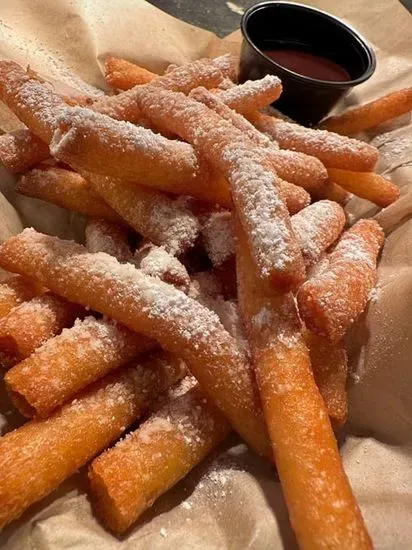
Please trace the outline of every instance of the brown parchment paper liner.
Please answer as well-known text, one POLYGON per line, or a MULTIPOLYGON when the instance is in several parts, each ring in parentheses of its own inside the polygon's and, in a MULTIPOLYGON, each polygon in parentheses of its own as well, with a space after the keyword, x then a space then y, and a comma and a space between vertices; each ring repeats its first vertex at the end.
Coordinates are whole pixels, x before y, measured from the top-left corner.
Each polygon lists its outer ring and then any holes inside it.
MULTIPOLYGON (((349 219, 376 215, 389 235, 380 262, 378 288, 366 313, 347 337, 351 364, 350 417, 342 449, 345 467, 361 506, 376 547, 385 550, 412 548, 412 325, 412 128, 408 116, 363 137, 371 139, 381 150, 379 170, 398 184, 402 191, 401 201, 381 212, 366 201, 354 198, 348 205, 349 219)), ((255 456, 234 435, 217 453, 157 502, 128 535, 120 540, 107 533, 93 516, 85 490, 85 471, 79 472, 46 499, 34 506, 17 522, 0 533, 0 548, 7 550, 118 550, 241 550, 292 549, 296 547, 279 485, 272 468, 255 456)), ((45 76, 98 95, 105 87, 100 64, 107 54, 121 55, 159 73, 170 63, 180 64, 202 56, 239 51, 239 32, 222 41, 210 33, 177 20, 141 0, 15 0, 0 2, 0 57, 30 65, 45 76)), ((309 3, 334 13, 359 29, 374 44, 378 59, 378 69, 374 77, 348 96, 344 103, 350 105, 369 100, 391 90, 412 84, 412 18, 397 0, 376 0, 372 2, 317 0, 309 3)), ((0 241, 20 231, 23 225, 33 225, 39 230, 65 237, 81 235, 81 218, 59 208, 16 195, 13 190, 13 179, 3 169, 0 174, 0 241)), ((21 420, 11 409, 4 392, 0 385, 0 433, 19 425, 21 420)), ((18 120, 0 107, 0 128, 6 131, 19 127, 18 120)))

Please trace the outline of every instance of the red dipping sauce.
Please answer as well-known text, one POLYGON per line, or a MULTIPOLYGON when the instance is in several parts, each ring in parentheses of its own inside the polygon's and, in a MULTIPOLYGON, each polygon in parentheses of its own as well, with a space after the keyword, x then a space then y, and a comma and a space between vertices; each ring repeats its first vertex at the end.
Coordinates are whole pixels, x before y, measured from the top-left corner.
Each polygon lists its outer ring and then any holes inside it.
POLYGON ((289 49, 274 50, 264 51, 264 54, 269 57, 281 66, 301 75, 315 79, 327 81, 345 82, 351 80, 349 73, 341 66, 336 63, 321 56, 301 51, 289 49))

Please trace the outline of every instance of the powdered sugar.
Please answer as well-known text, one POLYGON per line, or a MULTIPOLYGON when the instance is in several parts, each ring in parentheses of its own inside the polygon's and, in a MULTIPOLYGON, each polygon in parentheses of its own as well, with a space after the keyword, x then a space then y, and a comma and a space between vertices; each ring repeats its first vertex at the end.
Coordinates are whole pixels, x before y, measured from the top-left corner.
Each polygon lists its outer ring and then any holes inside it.
POLYGON ((134 329, 151 326, 159 336, 164 335, 162 319, 185 341, 189 341, 195 349, 211 338, 215 338, 214 342, 215 350, 219 354, 219 340, 222 344, 226 339, 225 333, 216 315, 170 285, 151 277, 146 276, 130 264, 120 264, 115 258, 103 253, 89 254, 82 246, 37 233, 31 229, 25 229, 16 239, 21 243, 23 256, 28 262, 30 257, 40 257, 32 265, 30 271, 33 276, 43 279, 43 269, 47 265, 52 274, 48 283, 64 294, 70 294, 72 299, 85 300, 92 306, 99 308, 105 303, 108 307, 104 306, 102 312, 115 317, 123 317, 120 306, 125 298, 128 304, 126 312, 129 319, 129 307, 136 311, 134 329), (88 280, 95 285, 105 287, 110 284, 110 300, 100 300, 97 293, 94 298, 88 291, 83 292, 79 286, 82 275, 86 275, 88 280), (144 322, 142 326, 138 320, 144 317, 158 321, 152 324, 144 322))
POLYGON ((131 251, 127 239, 127 231, 123 228, 110 222, 100 219, 93 219, 88 221, 85 230, 86 247, 91 252, 104 252, 117 258, 121 262, 131 260, 131 251))
POLYGON ((364 142, 329 132, 325 130, 319 130, 303 127, 297 124, 287 122, 267 116, 263 116, 253 121, 258 128, 277 141, 281 148, 302 152, 317 157, 330 167, 354 170, 372 170, 378 159, 378 151, 370 145, 364 142))
POLYGON ((321 335, 327 337, 332 341, 336 341, 343 336, 348 326, 353 323, 366 306, 370 292, 375 285, 377 277, 376 268, 377 255, 383 242, 383 232, 376 222, 372 220, 361 220, 345 233, 329 256, 325 267, 315 272, 312 278, 303 284, 298 294, 298 299, 300 312, 308 328, 321 335))
POLYGON ((52 135, 58 113, 66 106, 65 102, 46 85, 31 78, 25 70, 17 64, 11 61, 8 62, 2 61, 2 83, 0 91, 2 99, 14 109, 16 113, 23 122, 31 122, 30 127, 32 127, 36 134, 46 142, 50 140, 52 135))
POLYGON ((202 226, 201 232, 205 249, 214 266, 221 266, 225 261, 234 256, 234 241, 231 212, 227 211, 217 211, 210 214, 202 226))
MULTIPOLYGON (((300 253, 291 233, 286 206, 276 192, 276 175, 257 161, 253 154, 242 148, 231 148, 224 152, 224 159, 231 164, 231 170, 229 175, 234 201, 237 206, 241 221, 246 231, 251 246, 251 250, 262 277, 267 278, 275 271, 287 271, 296 260, 300 253)), ((299 274, 295 270, 295 276, 299 274)))
POLYGON ((176 92, 189 93, 195 86, 204 86, 208 88, 216 87, 225 77, 234 78, 234 72, 235 62, 233 56, 227 54, 213 59, 200 59, 189 64, 177 67, 171 71, 153 81, 151 85, 176 92))
POLYGON ((264 107, 277 99, 281 92, 282 88, 280 79, 273 75, 267 75, 263 78, 258 80, 250 80, 240 85, 221 92, 219 96, 222 101, 231 108, 240 112, 248 112, 257 110, 264 107))
POLYGON ((156 277, 177 287, 186 292, 188 291, 190 284, 190 277, 184 265, 175 257, 169 253, 162 247, 157 247, 150 244, 146 244, 135 253, 135 263, 145 274, 156 277))
POLYGON ((371 303, 375 303, 379 300, 381 292, 381 288, 377 286, 376 285, 369 293, 368 298, 371 303))
POLYGON ((320 259, 321 255, 339 236, 345 224, 345 215, 343 210, 340 205, 332 201, 324 200, 315 203, 305 208, 293 216, 291 220, 293 230, 300 246, 307 266, 313 265, 320 259))
POLYGON ((182 253, 193 245, 199 232, 199 223, 196 217, 190 210, 187 198, 183 196, 174 199, 162 193, 134 184, 128 184, 118 179, 89 173, 88 178, 96 191, 100 194, 112 208, 116 211, 140 234, 153 243, 164 247, 170 254, 182 253))

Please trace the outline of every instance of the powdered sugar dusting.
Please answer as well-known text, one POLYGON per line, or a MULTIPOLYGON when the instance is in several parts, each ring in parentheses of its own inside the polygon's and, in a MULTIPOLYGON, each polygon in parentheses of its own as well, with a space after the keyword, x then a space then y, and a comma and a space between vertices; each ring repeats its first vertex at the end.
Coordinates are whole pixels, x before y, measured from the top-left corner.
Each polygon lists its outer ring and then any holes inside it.
POLYGON ((1 265, 20 270, 40 281, 46 281, 49 288, 64 295, 75 302, 86 303, 90 307, 115 319, 132 329, 155 339, 165 348, 180 355, 202 384, 205 376, 210 384, 205 384, 217 405, 222 408, 238 430, 259 447, 264 447, 266 441, 262 432, 262 421, 257 409, 250 365, 246 361, 235 340, 223 327, 216 314, 209 310, 174 287, 155 278, 147 276, 130 264, 121 264, 113 257, 102 253, 90 254, 81 245, 40 234, 31 229, 25 229, 22 233, 3 244, 0 250, 1 265))
POLYGON ((34 119, 36 122, 33 126, 36 134, 47 142, 51 138, 56 121, 56 117, 61 110, 66 106, 65 102, 46 85, 31 78, 27 72, 16 63, 2 61, 2 77, 1 96, 3 100, 13 106, 16 113, 23 122, 34 119))
POLYGON ((137 232, 153 243, 164 247, 170 254, 182 253, 193 245, 199 232, 199 222, 190 209, 188 199, 183 196, 176 198, 169 197, 165 194, 134 184, 128 184, 118 179, 89 173, 88 178, 95 189, 118 214, 122 216, 137 232))
POLYGON ((302 152, 317 157, 328 166, 338 168, 353 170, 372 170, 378 159, 378 151, 372 146, 364 142, 323 130, 319 130, 303 127, 297 124, 287 122, 268 116, 263 116, 253 120, 257 127, 271 137, 276 140, 281 148, 302 152))
POLYGON ((59 296, 46 293, 35 297, 28 301, 21 304, 0 320, 0 339, 3 353, 19 359, 29 356, 32 352, 50 338, 61 332, 65 326, 70 326, 73 322, 77 315, 81 313, 81 308, 68 303, 59 296))
POLYGON ((118 306, 127 300, 127 312, 133 308, 135 321, 133 328, 153 329, 157 336, 163 337, 164 324, 162 320, 178 334, 193 349, 198 349, 211 339, 214 343, 214 350, 217 355, 228 345, 234 351, 233 344, 214 313, 208 310, 172 286, 152 277, 147 276, 130 264, 121 264, 113 257, 103 253, 89 254, 81 245, 40 234, 32 229, 25 229, 19 236, 14 238, 21 246, 21 253, 28 261, 30 257, 37 258, 30 269, 31 275, 40 280, 44 280, 45 266, 51 271, 49 285, 64 294, 69 294, 73 300, 84 301, 85 295, 79 286, 79 282, 86 274, 89 281, 96 285, 112 285, 110 293, 111 300, 103 300, 108 307, 100 307, 104 304, 98 298, 86 293, 89 306, 104 309, 103 313, 110 315, 117 312, 113 317, 123 317, 118 306), (154 321, 140 323, 143 318, 154 321), (68 284, 68 277, 72 279, 74 284, 68 284))
POLYGON ((327 337, 332 341, 336 341, 343 336, 346 330, 365 309, 370 292, 376 284, 377 275, 376 270, 376 260, 384 238, 382 230, 374 220, 361 220, 345 233, 330 255, 325 268, 315 272, 312 278, 303 284, 298 294, 299 309, 308 328, 321 335, 327 337))
POLYGON ((117 258, 121 262, 131 260, 131 253, 127 239, 127 231, 123 228, 117 225, 102 219, 90 219, 87 224, 85 230, 86 247, 91 252, 104 252, 117 258))
POLYGON ((292 228, 299 243, 307 266, 311 266, 319 260, 322 254, 339 236, 345 224, 345 215, 341 206, 333 201, 323 200, 315 203, 305 208, 296 214, 291 218, 292 228))
POLYGON ((190 277, 184 265, 175 257, 169 253, 162 247, 157 247, 150 244, 146 244, 135 253, 135 260, 136 266, 140 268, 145 274, 156 277, 177 287, 185 292, 188 291, 190 284, 190 277))
POLYGON ((221 92, 219 96, 222 101, 231 108, 240 112, 247 112, 256 110, 264 107, 277 99, 281 92, 282 88, 280 79, 273 75, 267 75, 263 78, 258 80, 250 80, 240 85, 221 92))
POLYGON ((234 241, 231 212, 227 211, 217 211, 210 214, 202 226, 201 232, 205 249, 214 266, 221 266, 225 261, 234 256, 235 251, 234 246, 234 241))
POLYGON ((49 340, 7 374, 7 382, 14 392, 25 398, 26 402, 32 406, 41 417, 47 415, 57 406, 65 402, 80 390, 95 380, 102 377, 111 370, 134 358, 138 353, 154 347, 155 343, 130 331, 114 322, 89 316, 82 321, 77 320, 72 328, 63 330, 61 334, 49 340))
POLYGON ((128 369, 120 371, 96 385, 64 407, 56 414, 47 419, 28 423, 0 439, 0 469, 7 478, 7 487, 20 487, 19 491, 7 492, 7 501, 12 512, 19 512, 36 500, 47 494, 73 473, 120 436, 124 429, 140 415, 157 394, 176 382, 181 374, 178 363, 166 358, 152 356, 128 369), (54 477, 39 474, 50 472, 50 463, 60 465, 54 469, 54 477), (96 436, 89 437, 85 445, 85 436, 88 432, 96 436), (38 489, 33 493, 33 483, 38 489), (26 483, 21 483, 22 475, 26 483))
POLYGON ((236 149, 232 148, 225 152, 224 157, 231 165, 229 180, 232 186, 233 197, 250 242, 251 250, 262 277, 267 278, 275 271, 287 271, 300 255, 300 251, 291 234, 289 217, 284 202, 274 190, 276 188, 277 178, 275 174, 257 161, 249 147, 245 151, 244 147, 236 149))
POLYGON ((185 193, 199 181, 208 176, 207 167, 203 165, 201 173, 198 158, 190 145, 177 140, 170 140, 145 128, 127 122, 114 120, 108 116, 81 107, 71 107, 63 110, 57 121, 58 127, 53 136, 50 146, 53 155, 69 164, 78 171, 103 172, 104 174, 122 178, 135 183, 141 179, 147 186, 151 186, 175 193, 185 193), (103 164, 96 163, 96 159, 99 155, 106 160, 103 164), (93 154, 89 151, 92 145, 93 154))

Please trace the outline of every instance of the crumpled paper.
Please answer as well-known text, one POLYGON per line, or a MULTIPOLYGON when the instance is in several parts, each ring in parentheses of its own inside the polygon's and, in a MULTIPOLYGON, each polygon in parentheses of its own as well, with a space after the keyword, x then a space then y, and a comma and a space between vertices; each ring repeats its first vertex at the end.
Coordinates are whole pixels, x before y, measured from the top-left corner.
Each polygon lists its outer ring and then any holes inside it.
MULTIPOLYGON (((380 221, 388 236, 379 266, 379 282, 367 311, 347 335, 350 364, 350 416, 341 448, 346 470, 363 512, 376 548, 380 550, 409 549, 412 544, 412 411, 410 358, 412 354, 412 327, 409 319, 412 302, 412 128, 409 115, 378 128, 367 136, 381 151, 379 170, 399 185, 403 198, 382 212, 366 201, 355 198, 348 205, 349 219, 374 216, 380 221)), ((80 471, 46 499, 35 505, 20 519, 0 534, 0 546, 5 550, 89 550, 93 548, 131 550, 241 550, 292 549, 297 546, 289 522, 280 486, 273 469, 252 453, 234 435, 218 451, 157 502, 125 537, 118 539, 109 534, 92 514, 86 491, 85 470, 80 471)), ((0 4, 0 57, 26 64, 47 77, 96 95, 106 88, 102 74, 102 62, 108 54, 124 57, 160 73, 170 63, 180 64, 202 56, 239 51, 240 35, 235 33, 225 40, 173 18, 141 0, 14 0, 0 4)), ((373 78, 354 90, 338 108, 370 100, 386 92, 412 84, 412 18, 397 0, 378 0, 364 4, 356 0, 317 0, 309 3, 338 15, 357 28, 373 43, 378 56, 378 68, 373 78)), ((23 225, 34 225, 38 230, 66 237, 81 234, 81 218, 57 207, 16 195, 13 190, 13 178, 2 169, 0 176, 0 240, 20 231, 23 225)), ((0 387, 0 434, 16 426, 23 420, 11 411, 4 389, 0 387)), ((0 127, 6 131, 19 127, 18 121, 1 106, 0 127)))

